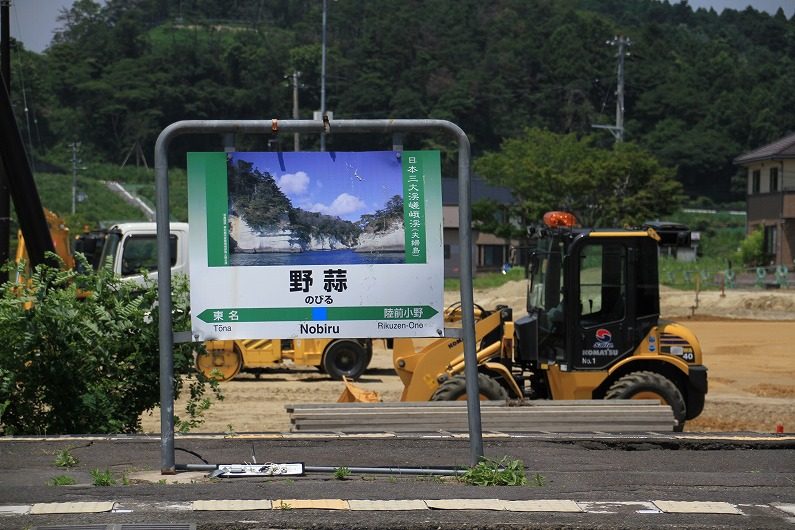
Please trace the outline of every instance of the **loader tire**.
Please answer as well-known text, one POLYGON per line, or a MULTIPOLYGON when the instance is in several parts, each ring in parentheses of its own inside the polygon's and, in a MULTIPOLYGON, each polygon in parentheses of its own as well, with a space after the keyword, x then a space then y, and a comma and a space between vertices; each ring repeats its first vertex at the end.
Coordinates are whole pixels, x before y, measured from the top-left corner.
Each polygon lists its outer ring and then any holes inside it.
POLYGON ((221 382, 228 381, 237 375, 241 370, 243 363, 241 354, 236 347, 224 349, 208 350, 197 354, 195 364, 198 371, 202 372, 205 377, 221 382))
POLYGON ((656 399, 672 408, 673 413, 676 423, 673 430, 679 432, 683 430, 686 418, 686 405, 682 394, 678 387, 669 379, 659 373, 647 371, 638 371, 626 375, 617 380, 608 390, 605 395, 605 399, 656 399))
MULTIPOLYGON (((463 373, 452 377, 443 382, 437 389, 431 397, 431 401, 466 401, 466 381, 463 373)), ((482 373, 478 373, 478 381, 480 401, 493 400, 504 400, 508 398, 508 393, 494 378, 482 373)))
POLYGON ((367 351, 359 342, 352 340, 339 340, 330 344, 324 353, 322 360, 322 368, 333 380, 342 380, 343 376, 356 380, 363 374, 369 363, 370 357, 367 351))

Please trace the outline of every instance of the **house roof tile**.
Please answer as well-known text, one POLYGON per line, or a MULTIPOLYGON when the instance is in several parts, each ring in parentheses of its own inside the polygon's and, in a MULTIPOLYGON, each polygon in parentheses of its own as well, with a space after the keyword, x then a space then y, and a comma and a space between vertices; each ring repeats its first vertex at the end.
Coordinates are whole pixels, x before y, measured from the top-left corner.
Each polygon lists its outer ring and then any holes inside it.
MULTIPOLYGON (((471 179, 470 188, 470 195, 473 203, 481 199, 492 199, 501 204, 510 204, 515 202, 512 192, 506 188, 495 186, 489 184, 479 176, 473 175, 471 179)), ((442 178, 442 201, 443 205, 458 205, 459 201, 458 196, 458 178, 442 178)))
POLYGON ((769 144, 743 154, 734 159, 735 164, 741 165, 763 160, 780 159, 786 159, 795 158, 795 134, 791 134, 769 144))

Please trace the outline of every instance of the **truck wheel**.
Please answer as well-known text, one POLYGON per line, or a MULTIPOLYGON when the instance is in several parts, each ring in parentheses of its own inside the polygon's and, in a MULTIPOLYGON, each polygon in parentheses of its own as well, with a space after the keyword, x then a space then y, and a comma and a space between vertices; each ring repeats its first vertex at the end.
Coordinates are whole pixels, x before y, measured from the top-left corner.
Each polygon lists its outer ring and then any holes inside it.
MULTIPOLYGON (((431 397, 431 401, 466 401, 466 381, 463 373, 452 377, 443 382, 437 389, 431 397)), ((481 401, 488 400, 504 400, 508 398, 508 393, 494 378, 482 373, 478 373, 478 383, 480 398, 481 401)))
POLYGON ((236 347, 231 349, 208 350, 202 353, 197 354, 196 361, 196 369, 209 379, 214 379, 221 382, 230 380, 237 375, 242 367, 242 357, 236 347))
POLYGON ((358 379, 365 371, 369 362, 368 356, 367 352, 363 346, 357 342, 352 340, 340 340, 332 343, 326 350, 323 356, 322 363, 323 370, 334 380, 341 380, 343 376, 353 379, 358 379))
POLYGON ((686 405, 681 392, 673 382, 659 373, 647 371, 637 371, 624 376, 617 380, 607 391, 604 399, 656 399, 667 405, 671 406, 676 422, 673 431, 682 432, 686 418, 686 405))

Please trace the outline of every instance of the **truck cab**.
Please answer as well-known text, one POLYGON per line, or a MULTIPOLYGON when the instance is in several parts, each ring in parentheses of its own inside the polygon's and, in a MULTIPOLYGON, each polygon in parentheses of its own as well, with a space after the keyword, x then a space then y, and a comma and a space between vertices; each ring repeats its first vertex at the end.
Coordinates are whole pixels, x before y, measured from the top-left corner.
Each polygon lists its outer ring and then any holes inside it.
MULTIPOLYGON (((100 264, 106 264, 109 260, 113 272, 126 280, 142 284, 145 278, 141 271, 147 271, 150 281, 157 281, 157 235, 156 222, 135 222, 133 223, 120 223, 111 227, 108 231, 100 259, 100 264)), ((170 233, 169 240, 171 260, 171 273, 188 275, 189 271, 188 236, 188 224, 175 222, 170 224, 170 233)))

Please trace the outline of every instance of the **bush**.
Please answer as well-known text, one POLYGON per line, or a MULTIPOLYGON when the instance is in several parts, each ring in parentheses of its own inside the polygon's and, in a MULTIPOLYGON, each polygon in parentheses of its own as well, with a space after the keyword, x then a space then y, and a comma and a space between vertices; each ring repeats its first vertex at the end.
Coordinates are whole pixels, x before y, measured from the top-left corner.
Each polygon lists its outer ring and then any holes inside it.
MULTIPOLYGON (((140 430, 140 414, 159 405, 159 356, 157 290, 151 281, 144 287, 121 281, 106 268, 96 272, 78 255, 84 266, 80 272, 41 265, 36 267, 27 282, 21 284, 8 282, 0 286, 0 342, 4 348, 0 361, 0 428, 6 434, 130 433, 140 430)), ((175 393, 179 393, 186 381, 186 375, 195 373, 191 344, 175 345, 174 353, 175 393)), ((187 280, 175 278, 173 302, 175 329, 190 329, 187 280)), ((198 374, 190 381, 192 425, 201 421, 195 415, 205 408, 195 403, 206 403, 206 380, 198 374)))
POLYGON ((765 264, 764 233, 762 229, 757 229, 752 232, 742 241, 740 245, 738 258, 745 267, 753 267, 765 264))

